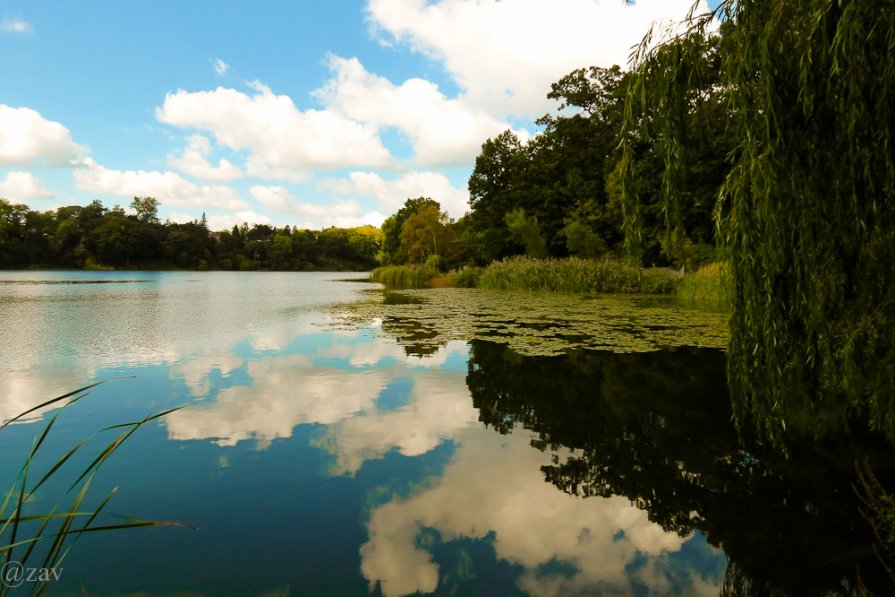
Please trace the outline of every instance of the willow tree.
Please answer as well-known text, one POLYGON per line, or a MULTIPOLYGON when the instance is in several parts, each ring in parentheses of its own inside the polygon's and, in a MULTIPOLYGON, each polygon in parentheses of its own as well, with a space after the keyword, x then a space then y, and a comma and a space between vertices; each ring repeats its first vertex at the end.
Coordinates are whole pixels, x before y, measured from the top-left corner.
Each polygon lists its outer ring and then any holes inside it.
POLYGON ((680 122, 697 100, 705 70, 707 46, 716 47, 719 75, 716 89, 727 105, 727 132, 737 143, 728 157, 731 170, 718 190, 715 218, 721 238, 730 251, 734 287, 728 374, 737 421, 752 420, 769 439, 780 442, 792 427, 818 434, 861 419, 895 439, 895 67, 895 10, 889 1, 847 0, 725 0, 708 14, 690 14, 682 29, 659 39, 649 34, 634 57, 636 74, 629 88, 626 127, 622 134, 623 205, 630 248, 636 248, 638 204, 632 173, 632 146, 643 125, 633 115, 649 110, 657 116, 656 145, 664 158, 663 205, 671 231, 679 226, 680 198, 686 194, 688 181, 680 122))

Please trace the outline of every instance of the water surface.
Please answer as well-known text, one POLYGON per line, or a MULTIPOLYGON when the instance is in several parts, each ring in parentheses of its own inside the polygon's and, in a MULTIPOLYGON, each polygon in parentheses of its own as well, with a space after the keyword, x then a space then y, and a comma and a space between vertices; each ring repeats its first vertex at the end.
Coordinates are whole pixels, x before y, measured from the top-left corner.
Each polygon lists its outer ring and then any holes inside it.
MULTIPOLYGON (((104 467, 95 482, 94 505, 113 485, 120 488, 109 511, 148 518, 184 521, 199 528, 142 529, 86 536, 77 542, 50 594, 286 595, 383 594, 575 595, 715 595, 732 583, 828 590, 873 556, 846 499, 832 491, 847 478, 848 449, 837 464, 811 450, 803 458, 824 474, 792 476, 785 463, 743 446, 732 426, 724 381, 723 320, 647 299, 591 299, 453 290, 405 293, 406 300, 387 300, 363 275, 314 273, 3 272, 0 280, 0 417, 7 419, 36 404, 91 381, 118 377, 62 413, 46 447, 45 463, 99 429, 181 405, 187 407, 139 430, 104 467)), ((1 476, 10 487, 25 451, 53 411, 47 409, 0 431, 1 476)), ((51 505, 65 487, 61 481, 43 489, 32 507, 51 505)))

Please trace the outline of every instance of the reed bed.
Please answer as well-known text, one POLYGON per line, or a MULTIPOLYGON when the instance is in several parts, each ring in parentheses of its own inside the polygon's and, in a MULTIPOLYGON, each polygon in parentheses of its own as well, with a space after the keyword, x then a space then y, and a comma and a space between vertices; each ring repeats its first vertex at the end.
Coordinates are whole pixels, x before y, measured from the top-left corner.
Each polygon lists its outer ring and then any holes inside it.
POLYGON ((521 290, 568 293, 670 294, 674 291, 678 281, 673 272, 660 269, 643 269, 615 259, 589 260, 573 257, 561 259, 538 259, 520 256, 492 263, 482 271, 477 284, 482 288, 505 290, 521 290))
POLYGON ((729 263, 721 261, 709 264, 702 267, 695 272, 685 275, 677 289, 677 296, 682 304, 707 309, 722 311, 730 311, 732 304, 732 284, 729 263))
POLYGON ((426 288, 431 286, 431 281, 441 274, 437 268, 427 265, 398 265, 396 266, 385 266, 374 269, 371 273, 371 281, 380 283, 389 288, 426 288))

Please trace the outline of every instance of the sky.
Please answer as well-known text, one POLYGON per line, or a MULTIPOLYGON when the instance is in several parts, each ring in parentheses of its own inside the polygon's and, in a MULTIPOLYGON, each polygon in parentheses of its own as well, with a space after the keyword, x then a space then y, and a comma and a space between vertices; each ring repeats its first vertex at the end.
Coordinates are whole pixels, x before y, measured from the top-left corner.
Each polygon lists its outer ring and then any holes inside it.
POLYGON ((212 230, 247 222, 310 228, 378 225, 411 197, 431 196, 455 219, 468 211, 467 181, 483 142, 510 128, 524 140, 538 133, 534 120, 558 107, 546 98, 551 83, 579 67, 622 65, 651 24, 681 20, 694 0, 638 0, 631 6, 620 0, 371 0, 214 1, 0 0, 0 197, 41 211, 99 200, 107 207, 128 205, 135 196, 152 196, 160 201, 159 217, 182 223, 206 216, 212 230))

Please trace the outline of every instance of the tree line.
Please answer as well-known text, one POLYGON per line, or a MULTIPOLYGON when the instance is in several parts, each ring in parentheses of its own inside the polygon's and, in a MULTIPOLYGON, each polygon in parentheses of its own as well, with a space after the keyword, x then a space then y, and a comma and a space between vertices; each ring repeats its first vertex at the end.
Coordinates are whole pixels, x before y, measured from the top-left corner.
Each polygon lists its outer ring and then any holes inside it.
POLYGON ((302 271, 315 270, 367 270, 375 266, 380 247, 381 231, 372 226, 343 229, 304 230, 290 227, 274 227, 262 224, 234 226, 231 230, 213 231, 208 229, 204 214, 200 220, 185 223, 161 222, 158 217, 159 201, 150 197, 136 197, 130 204, 132 215, 119 206, 108 209, 98 200, 84 206, 71 206, 40 212, 0 199, 0 268, 78 268, 93 269, 116 268, 258 270, 302 271))
POLYGON ((725 129, 726 113, 722 88, 718 87, 717 41, 705 40, 700 73, 704 75, 693 92, 692 107, 679 115, 678 125, 686 137, 679 149, 688 166, 685 172, 676 170, 659 150, 664 132, 653 107, 637 108, 627 101, 634 75, 616 66, 578 68, 552 84, 547 97, 559 101, 558 112, 536 120, 543 130, 525 142, 509 130, 485 141, 468 182, 471 211, 455 222, 449 219, 435 200, 423 197, 411 199, 383 224, 382 264, 420 263, 430 258, 448 268, 471 263, 481 265, 510 256, 555 257, 577 256, 585 258, 624 257, 646 266, 692 267, 720 258, 713 215, 718 187, 730 170, 726 158, 734 144, 725 129), (665 180, 685 176, 690 184, 672 214, 664 197, 665 180), (633 189, 638 194, 636 232, 632 235, 631 214, 627 213, 624 193, 633 189), (636 234, 636 248, 629 241, 636 234))

